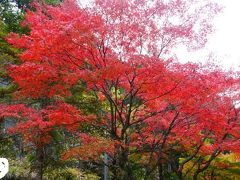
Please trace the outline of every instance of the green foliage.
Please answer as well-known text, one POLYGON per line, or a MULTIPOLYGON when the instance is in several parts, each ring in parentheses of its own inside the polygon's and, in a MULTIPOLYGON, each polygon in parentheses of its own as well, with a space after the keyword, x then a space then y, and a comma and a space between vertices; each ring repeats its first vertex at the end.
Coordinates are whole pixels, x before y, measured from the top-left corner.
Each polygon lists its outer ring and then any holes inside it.
POLYGON ((12 160, 14 159, 9 159, 9 166, 10 166, 8 175, 6 177, 10 179, 15 179, 13 178, 20 179, 29 179, 29 178, 31 175, 30 163, 29 162, 25 157, 24 159, 12 160))
POLYGON ((45 0, 45 1, 47 4, 56 5, 64 1, 62 0, 45 0))
POLYGON ((20 24, 24 17, 24 10, 17 7, 16 3, 6 0, 2 0, 0 4, 0 20, 4 23, 6 27, 5 28, 7 32, 13 32, 20 33, 20 34, 28 32, 28 30, 26 27, 22 27, 20 24))
POLYGON ((88 173, 84 174, 83 178, 84 176, 84 180, 100 180, 100 177, 95 174, 91 173, 88 173))
MULTIPOLYGON (((16 158, 14 151, 13 152, 14 146, 14 142, 13 140, 2 133, 0 135, 0 155, 1 157, 12 158, 16 158)), ((0 123, 0 132, 3 131, 2 123, 0 123)))
POLYGON ((52 169, 50 168, 46 170, 44 176, 46 180, 56 180, 54 179, 63 180, 76 180, 80 179, 81 175, 81 174, 78 169, 74 168, 70 168, 66 167, 64 168, 60 168, 52 169))
POLYGON ((6 35, 8 31, 7 27, 1 20, 0 22, 0 102, 5 102, 10 100, 11 98, 11 94, 16 90, 17 86, 10 83, 10 80, 6 72, 6 69, 7 65, 11 64, 15 64, 19 63, 19 61, 17 57, 19 50, 16 49, 10 46, 5 40, 6 35))
POLYGON ((100 114, 101 105, 98 100, 96 94, 93 93, 95 92, 87 92, 85 88, 86 88, 84 84, 85 83, 80 82, 74 86, 71 90, 72 96, 66 98, 66 102, 67 102, 76 106, 80 109, 84 111, 85 113, 90 114, 94 113, 96 114, 100 114))

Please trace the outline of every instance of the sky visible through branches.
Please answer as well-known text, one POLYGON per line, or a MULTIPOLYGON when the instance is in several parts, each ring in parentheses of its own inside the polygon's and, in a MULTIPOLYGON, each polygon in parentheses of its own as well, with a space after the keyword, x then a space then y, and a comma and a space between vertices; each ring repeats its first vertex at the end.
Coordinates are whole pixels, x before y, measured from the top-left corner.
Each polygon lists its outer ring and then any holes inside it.
MULTIPOLYGON (((209 36, 209 40, 204 48, 197 51, 188 52, 185 47, 178 47, 175 51, 180 61, 183 62, 193 61, 194 62, 205 62, 210 59, 215 61, 219 64, 223 66, 223 68, 230 69, 228 68, 238 69, 240 65, 240 53, 239 49, 240 37, 240 22, 237 20, 240 15, 239 6, 240 8, 240 1, 234 0, 217 0, 215 1, 224 7, 221 13, 215 17, 214 23, 215 25, 215 32, 209 36)), ((92 0, 78 0, 80 4, 85 5, 89 4, 92 0)))
POLYGON ((232 0, 221 0, 217 1, 223 6, 222 14, 221 12, 215 19, 215 31, 209 38, 209 40, 204 49, 196 52, 188 53, 183 47, 177 50, 181 60, 205 61, 203 59, 207 60, 209 58, 203 58, 208 56, 209 54, 221 64, 222 64, 224 68, 228 68, 232 67, 235 69, 239 68, 240 62, 240 53, 239 48, 240 36, 239 31, 240 33, 240 22, 237 20, 240 15, 239 6, 240 8, 240 1, 232 0))

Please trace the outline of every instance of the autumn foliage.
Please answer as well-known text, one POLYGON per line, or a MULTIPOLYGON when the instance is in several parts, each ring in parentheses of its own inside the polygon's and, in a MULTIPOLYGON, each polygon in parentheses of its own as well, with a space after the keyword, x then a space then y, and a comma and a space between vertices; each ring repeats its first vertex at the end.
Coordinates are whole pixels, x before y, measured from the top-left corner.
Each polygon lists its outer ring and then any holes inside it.
POLYGON ((52 131, 57 129, 67 131, 80 141, 79 146, 70 148, 62 155, 63 159, 75 158, 80 160, 101 162, 103 153, 107 153, 110 159, 109 167, 113 177, 117 179, 135 178, 133 167, 137 164, 144 172, 144 178, 148 179, 158 168, 159 179, 163 178, 166 166, 170 165, 172 171, 181 179, 188 175, 196 179, 198 175, 207 169, 215 158, 224 153, 240 153, 240 130, 239 109, 237 105, 239 101, 239 82, 238 75, 233 72, 225 71, 210 62, 206 65, 189 63, 181 64, 174 58, 174 49, 182 44, 193 50, 203 47, 207 41, 208 34, 212 32, 212 17, 221 10, 216 4, 206 1, 200 2, 193 0, 148 1, 144 0, 121 1, 115 0, 95 1, 95 5, 87 8, 79 7, 74 1, 68 0, 56 7, 39 4, 34 4, 35 10, 27 12, 23 25, 30 28, 30 34, 24 35, 13 34, 8 35, 8 42, 18 48, 22 49, 20 56, 21 64, 7 67, 11 77, 18 86, 18 90, 15 94, 15 100, 33 99, 40 102, 38 107, 23 104, 1 105, 0 110, 0 116, 15 118, 17 122, 16 126, 10 129, 10 133, 21 134, 27 143, 32 142, 38 149, 52 142, 52 131), (100 111, 92 112, 87 112, 70 104, 64 100, 73 95, 72 88, 80 83, 85 88, 86 92, 94 94, 95 99, 100 105, 100 111), (194 166, 188 169, 187 164, 194 161, 194 166))

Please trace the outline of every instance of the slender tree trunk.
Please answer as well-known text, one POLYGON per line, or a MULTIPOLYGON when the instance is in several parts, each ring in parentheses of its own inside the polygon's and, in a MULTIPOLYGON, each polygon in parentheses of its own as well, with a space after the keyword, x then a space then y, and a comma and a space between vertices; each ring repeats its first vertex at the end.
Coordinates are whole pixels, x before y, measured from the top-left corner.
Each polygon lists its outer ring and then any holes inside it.
POLYGON ((197 177, 199 173, 194 173, 193 180, 197 180, 197 177))
POLYGON ((126 167, 127 173, 127 178, 133 180, 137 179, 136 178, 134 175, 133 170, 132 172, 132 168, 127 165, 126 167))
MULTIPOLYGON (((38 142, 39 144, 40 145, 36 145, 36 163, 35 161, 36 165, 36 178, 37 180, 41 180, 43 179, 44 167, 44 146, 40 143, 42 142, 38 142)), ((50 103, 50 99, 46 97, 44 97, 40 99, 41 109, 43 109, 49 105, 50 103)), ((39 134, 39 136, 42 136, 42 134, 39 134)), ((40 1, 44 2, 41 0, 40 0, 40 1)))
POLYGON ((146 166, 145 171, 144 180, 148 180, 150 178, 148 178, 150 174, 148 166, 147 168, 146 166))
POLYGON ((164 180, 163 173, 163 166, 161 160, 158 164, 158 172, 159 180, 164 180))
POLYGON ((214 180, 214 168, 211 172, 211 178, 210 176, 211 180, 214 180))
POLYGON ((128 156, 129 150, 129 149, 125 148, 127 149, 123 149, 122 152, 121 151, 118 161, 119 159, 119 163, 118 165, 119 169, 117 169, 117 177, 114 177, 114 180, 117 179, 122 180, 126 180, 124 179, 129 180, 127 179, 131 180, 135 180, 136 179, 132 170, 132 168, 129 164, 128 156))
POLYGON ((177 175, 179 179, 180 180, 184 180, 183 173, 182 174, 183 168, 183 166, 178 164, 177 166, 178 166, 176 171, 175 172, 177 175))
POLYGON ((112 169, 113 179, 116 179, 117 175, 117 169, 116 164, 117 166, 116 161, 116 157, 114 157, 112 161, 112 169))
POLYGON ((177 175, 179 179, 180 180, 184 180, 183 175, 182 177, 182 172, 178 172, 177 175))
POLYGON ((36 162, 36 179, 39 180, 43 180, 43 176, 44 160, 44 152, 43 147, 37 147, 36 152, 37 159, 36 162))
POLYGON ((122 161, 121 164, 121 170, 123 173, 122 172, 122 177, 119 179, 129 179, 133 180, 137 179, 135 178, 131 167, 129 166, 128 161, 128 157, 124 156, 126 157, 123 157, 121 161, 122 161))

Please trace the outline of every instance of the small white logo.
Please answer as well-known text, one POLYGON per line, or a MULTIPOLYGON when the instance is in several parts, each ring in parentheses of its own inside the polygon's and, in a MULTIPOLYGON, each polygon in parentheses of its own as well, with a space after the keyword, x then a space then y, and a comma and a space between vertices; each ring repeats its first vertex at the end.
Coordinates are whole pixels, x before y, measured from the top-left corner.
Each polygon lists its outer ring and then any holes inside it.
POLYGON ((0 180, 2 178, 8 173, 9 169, 9 163, 7 159, 5 158, 0 158, 0 180))

